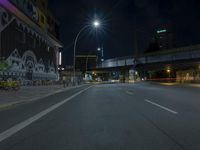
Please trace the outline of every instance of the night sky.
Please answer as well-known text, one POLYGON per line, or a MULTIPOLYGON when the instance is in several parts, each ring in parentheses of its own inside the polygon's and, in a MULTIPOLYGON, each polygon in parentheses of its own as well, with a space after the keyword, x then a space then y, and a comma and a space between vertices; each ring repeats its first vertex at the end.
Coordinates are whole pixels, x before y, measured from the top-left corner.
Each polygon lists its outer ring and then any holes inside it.
POLYGON ((132 55, 134 54, 134 34, 136 30, 139 50, 141 53, 147 48, 149 43, 155 34, 156 29, 161 28, 166 28, 173 33, 174 39, 174 44, 176 47, 196 44, 200 44, 200 0, 49 0, 49 6, 53 13, 58 19, 60 22, 60 38, 66 47, 63 48, 64 64, 68 65, 72 64, 73 52, 73 43, 76 35, 83 26, 91 22, 93 18, 97 18, 102 22, 102 26, 100 29, 96 30, 89 28, 83 32, 78 43, 77 51, 79 52, 95 50, 98 46, 103 45, 105 54, 105 58, 109 58, 132 55))

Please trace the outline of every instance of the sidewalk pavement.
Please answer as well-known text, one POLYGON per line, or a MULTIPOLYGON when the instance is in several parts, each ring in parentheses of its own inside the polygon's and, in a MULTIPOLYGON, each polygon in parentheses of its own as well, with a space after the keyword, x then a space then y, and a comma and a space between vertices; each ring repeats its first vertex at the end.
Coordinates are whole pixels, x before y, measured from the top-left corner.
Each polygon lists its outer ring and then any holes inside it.
MULTIPOLYGON (((74 86, 64 88, 63 85, 52 85, 48 86, 35 86, 25 87, 21 87, 21 89, 17 91, 6 91, 0 90, 0 109, 2 109, 19 104, 28 102, 40 99, 63 91, 68 90, 75 87, 73 87, 74 86)), ((83 84, 84 85, 76 86, 77 87, 79 87, 85 85, 83 84)))
POLYGON ((191 87, 196 87, 200 88, 200 84, 195 83, 193 84, 184 84, 191 87))
POLYGON ((184 83, 170 82, 155 82, 149 81, 154 84, 158 84, 168 86, 186 86, 191 87, 200 88, 200 83, 184 83))

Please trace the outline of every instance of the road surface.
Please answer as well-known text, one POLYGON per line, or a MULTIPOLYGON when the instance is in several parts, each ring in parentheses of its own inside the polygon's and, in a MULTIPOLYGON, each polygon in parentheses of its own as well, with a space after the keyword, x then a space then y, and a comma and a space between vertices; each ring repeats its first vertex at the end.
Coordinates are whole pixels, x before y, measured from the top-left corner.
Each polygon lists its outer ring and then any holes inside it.
POLYGON ((139 83, 137 84, 112 84, 88 85, 56 94, 42 99, 24 104, 5 110, 0 110, 0 150, 200 150, 200 88, 189 87, 185 86, 174 86, 160 85, 148 83, 139 83))

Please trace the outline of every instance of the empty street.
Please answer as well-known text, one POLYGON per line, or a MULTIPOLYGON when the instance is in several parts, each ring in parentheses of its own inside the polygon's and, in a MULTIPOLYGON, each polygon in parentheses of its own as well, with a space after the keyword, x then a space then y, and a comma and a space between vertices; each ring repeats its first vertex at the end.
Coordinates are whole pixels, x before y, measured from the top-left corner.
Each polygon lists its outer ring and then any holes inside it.
POLYGON ((103 84, 87 85, 58 93, 42 99, 0 110, 0 117, 1 121, 0 128, 0 150, 20 150, 24 149, 33 150, 94 150, 142 150, 146 149, 151 150, 196 150, 200 149, 200 145, 199 141, 200 137, 200 95, 198 87, 173 85, 169 84, 164 85, 144 82, 145 83, 127 84, 103 84))

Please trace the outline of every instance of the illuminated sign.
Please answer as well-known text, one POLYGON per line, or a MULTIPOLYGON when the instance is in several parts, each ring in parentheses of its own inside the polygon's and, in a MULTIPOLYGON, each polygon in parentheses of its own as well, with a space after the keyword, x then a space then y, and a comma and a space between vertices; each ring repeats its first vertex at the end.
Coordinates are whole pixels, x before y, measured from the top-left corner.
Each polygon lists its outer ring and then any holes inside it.
POLYGON ((59 65, 62 65, 62 54, 63 53, 59 52, 59 65))
POLYGON ((163 30, 159 30, 157 31, 158 35, 160 33, 166 33, 168 31, 165 29, 161 29, 163 30))

